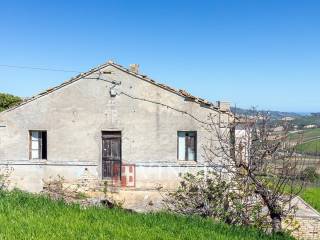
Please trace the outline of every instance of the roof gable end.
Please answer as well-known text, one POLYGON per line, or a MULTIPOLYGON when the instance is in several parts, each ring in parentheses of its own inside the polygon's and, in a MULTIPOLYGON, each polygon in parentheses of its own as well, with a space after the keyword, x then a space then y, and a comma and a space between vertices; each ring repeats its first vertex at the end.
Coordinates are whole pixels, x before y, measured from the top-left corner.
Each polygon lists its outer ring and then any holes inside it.
POLYGON ((84 78, 89 75, 94 73, 108 66, 112 66, 126 73, 134 76, 142 80, 150 83, 156 86, 171 92, 180 96, 187 100, 195 102, 199 104, 204 107, 210 108, 217 111, 230 113, 230 111, 224 109, 220 109, 217 105, 205 99, 200 98, 192 95, 184 90, 179 89, 175 89, 165 84, 159 83, 145 75, 130 71, 129 69, 124 67, 121 65, 117 64, 112 61, 108 61, 108 62, 98 66, 86 72, 78 74, 78 75, 70 79, 55 87, 46 90, 25 100, 19 104, 12 107, 0 113, 3 113, 11 111, 17 108, 35 100, 39 98, 47 95, 55 91, 73 83, 84 78))

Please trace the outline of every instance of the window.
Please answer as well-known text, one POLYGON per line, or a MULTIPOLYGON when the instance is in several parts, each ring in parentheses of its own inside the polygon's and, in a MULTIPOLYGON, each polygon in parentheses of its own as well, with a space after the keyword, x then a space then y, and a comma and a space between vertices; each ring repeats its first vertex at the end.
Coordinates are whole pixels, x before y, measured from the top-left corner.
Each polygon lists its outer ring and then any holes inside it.
POLYGON ((178 131, 178 160, 192 161, 196 161, 197 138, 197 133, 194 131, 178 131))
POLYGON ((30 131, 30 159, 47 159, 47 132, 45 131, 30 131))

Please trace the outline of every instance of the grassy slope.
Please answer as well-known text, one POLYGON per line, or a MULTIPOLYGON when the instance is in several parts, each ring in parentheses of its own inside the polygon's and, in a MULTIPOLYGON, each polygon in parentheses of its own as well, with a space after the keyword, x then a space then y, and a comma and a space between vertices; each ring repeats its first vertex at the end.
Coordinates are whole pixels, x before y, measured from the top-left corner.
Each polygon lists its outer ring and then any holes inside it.
MULTIPOLYGON (((320 137, 320 128, 316 128, 314 129, 310 129, 304 130, 302 136, 303 136, 303 140, 306 141, 313 139, 317 137, 320 137)), ((296 133, 289 134, 289 139, 292 140, 299 140, 301 137, 301 131, 300 133, 296 132, 296 133)))
POLYGON ((307 153, 313 154, 314 153, 320 153, 320 140, 313 140, 315 141, 311 141, 304 143, 303 143, 297 146, 297 148, 296 148, 298 152, 307 153))
POLYGON ((125 212, 121 210, 111 210, 99 208, 90 208, 85 210, 81 209, 76 205, 67 206, 62 202, 54 202, 46 198, 15 191, 8 193, 0 193, 0 239, 176 239, 216 239, 223 240, 230 239, 234 240, 247 239, 245 240, 292 239, 284 236, 267 236, 254 230, 232 227, 199 218, 187 218, 163 213, 153 214, 138 214, 125 212))
POLYGON ((314 208, 319 211, 320 211, 320 188, 314 187, 312 188, 307 188, 301 195, 302 198, 314 208))
POLYGON ((293 133, 289 134, 289 140, 292 141, 300 141, 302 137, 303 143, 297 146, 298 153, 299 152, 304 153, 308 153, 313 154, 319 152, 320 152, 320 128, 315 128, 317 129, 308 129, 303 131, 303 134, 302 132, 298 133, 293 133))
MULTIPOLYGON (((320 152, 320 140, 316 140, 310 141, 311 139, 316 139, 314 138, 320 137, 320 128, 315 128, 317 129, 312 129, 304 130, 303 137, 304 141, 309 141, 301 144, 297 146, 297 150, 306 153, 315 153, 316 151, 320 152)), ((317 210, 320 211, 320 188, 314 187, 312 188, 308 188, 304 190, 304 191, 301 195, 301 197, 313 207, 317 210)), ((289 134, 290 139, 300 139, 300 135, 299 133, 289 134)))

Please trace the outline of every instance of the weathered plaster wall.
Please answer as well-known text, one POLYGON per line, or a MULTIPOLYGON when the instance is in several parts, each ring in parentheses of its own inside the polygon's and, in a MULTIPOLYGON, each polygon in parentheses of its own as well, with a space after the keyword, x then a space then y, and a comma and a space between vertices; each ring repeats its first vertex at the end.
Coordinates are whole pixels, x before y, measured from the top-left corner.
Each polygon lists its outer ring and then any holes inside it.
POLYGON ((15 185, 24 189, 32 191, 40 191, 42 187, 42 179, 63 175, 66 179, 71 180, 79 178, 87 168, 97 179, 101 179, 101 131, 113 130, 122 131, 122 154, 123 162, 136 164, 136 189, 151 189, 158 184, 162 184, 169 188, 176 186, 179 172, 192 171, 203 169, 202 145, 206 144, 208 135, 198 120, 206 121, 209 113, 215 114, 217 123, 220 119, 227 119, 228 115, 221 115, 217 112, 185 99, 177 95, 122 71, 112 66, 108 66, 102 71, 111 72, 113 74, 104 74, 100 77, 108 81, 92 79, 98 77, 98 72, 93 74, 22 106, 10 111, 0 114, 0 125, 5 125, 5 128, 0 128, 0 164, 11 164, 15 169, 12 178, 15 185), (197 131, 197 162, 181 162, 177 160, 177 134, 178 130, 188 130, 197 131), (29 130, 46 130, 48 138, 48 156, 46 161, 29 160, 29 130), (112 86, 118 95, 111 98, 109 91, 112 86), (118 81, 122 84, 114 86, 109 80, 118 81))

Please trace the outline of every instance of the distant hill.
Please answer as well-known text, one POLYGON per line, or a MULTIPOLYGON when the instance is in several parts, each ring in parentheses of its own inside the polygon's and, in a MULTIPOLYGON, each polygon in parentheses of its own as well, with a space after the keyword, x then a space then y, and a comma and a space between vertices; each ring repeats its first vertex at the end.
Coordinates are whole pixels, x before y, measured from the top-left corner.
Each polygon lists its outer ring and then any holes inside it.
MULTIPOLYGON (((298 126, 299 129, 301 129, 305 126, 310 125, 315 125, 319 127, 320 127, 320 114, 318 113, 307 114, 307 113, 284 112, 278 111, 261 111, 257 110, 260 112, 265 112, 269 114, 270 114, 272 120, 277 124, 277 121, 288 117, 293 118, 292 124, 298 126)), ((248 116, 252 115, 252 116, 256 114, 256 111, 250 110, 251 109, 236 108, 232 107, 231 110, 238 115, 248 115, 248 116)))
MULTIPOLYGON (((286 112, 276 111, 262 110, 264 111, 257 110, 260 112, 266 112, 270 114, 271 118, 275 120, 279 120, 285 117, 289 117, 298 118, 305 116, 306 115, 298 113, 292 112, 286 112)), ((248 109, 238 108, 231 107, 232 112, 237 114, 240 115, 250 115, 254 114, 254 111, 252 109, 248 109)))

